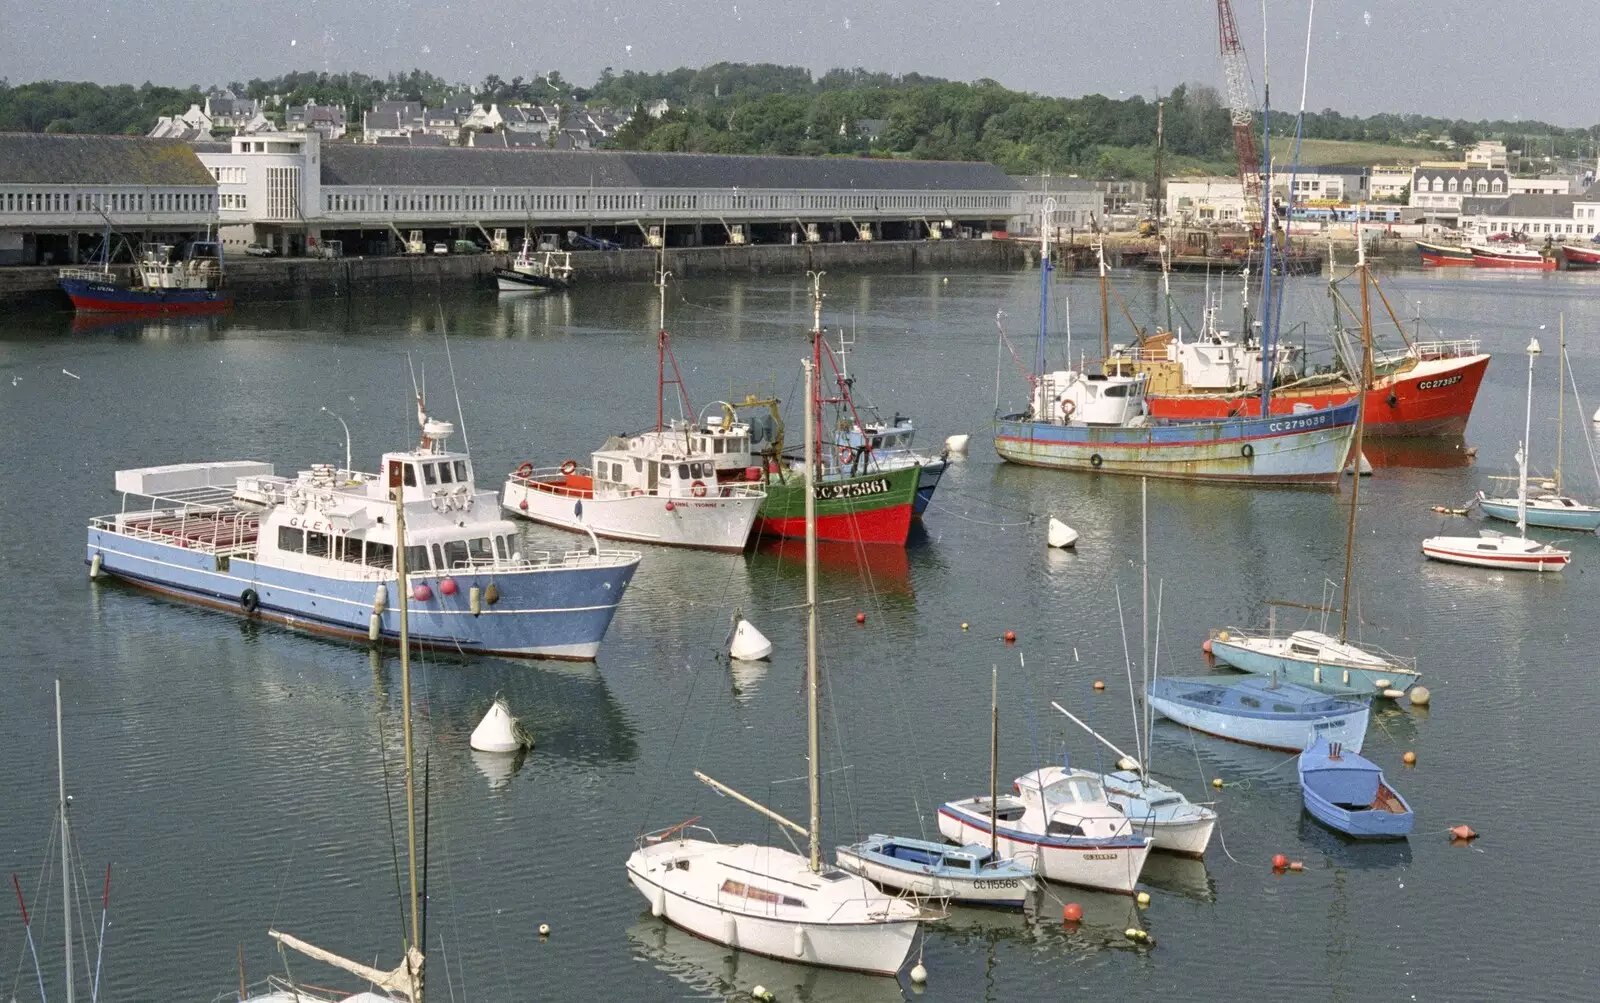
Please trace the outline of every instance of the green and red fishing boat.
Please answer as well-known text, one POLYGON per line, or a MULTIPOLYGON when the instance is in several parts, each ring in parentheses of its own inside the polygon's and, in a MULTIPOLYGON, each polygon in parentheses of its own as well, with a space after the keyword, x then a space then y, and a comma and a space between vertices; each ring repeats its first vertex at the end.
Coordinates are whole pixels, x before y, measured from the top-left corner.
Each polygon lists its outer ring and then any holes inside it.
MULTIPOLYGON (((904 545, 909 534, 920 473, 918 467, 909 467, 857 476, 826 474, 815 484, 817 536, 820 541, 904 545)), ((769 475, 766 484, 767 496, 759 512, 756 532, 758 536, 803 537, 805 530, 805 489, 802 469, 790 469, 782 475, 769 475)))

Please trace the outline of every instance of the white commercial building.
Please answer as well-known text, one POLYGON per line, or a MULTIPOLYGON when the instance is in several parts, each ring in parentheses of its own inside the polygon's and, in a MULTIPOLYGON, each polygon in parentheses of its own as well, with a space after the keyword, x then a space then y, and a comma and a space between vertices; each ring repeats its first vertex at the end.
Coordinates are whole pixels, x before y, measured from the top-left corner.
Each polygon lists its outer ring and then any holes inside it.
POLYGON ((1237 223, 1245 219, 1245 198, 1242 184, 1237 178, 1221 177, 1171 179, 1167 181, 1165 201, 1167 218, 1184 224, 1237 223))

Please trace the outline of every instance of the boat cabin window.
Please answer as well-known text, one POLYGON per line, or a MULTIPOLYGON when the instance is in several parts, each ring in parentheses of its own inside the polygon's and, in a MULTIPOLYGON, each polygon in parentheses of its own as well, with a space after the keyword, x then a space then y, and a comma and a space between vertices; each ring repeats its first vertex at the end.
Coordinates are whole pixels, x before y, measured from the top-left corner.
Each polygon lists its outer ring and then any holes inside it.
POLYGON ((366 565, 370 567, 385 568, 392 568, 394 555, 392 544, 369 541, 366 544, 366 565))
POLYGON ((1308 645, 1297 643, 1291 643, 1288 648, 1292 653, 1304 655, 1316 656, 1320 654, 1319 649, 1308 645))
POLYGON ((1052 820, 1047 827, 1047 834, 1054 836, 1083 836, 1084 832, 1080 826, 1072 823, 1056 820, 1052 820))
POLYGON ((409 463, 404 464, 403 475, 404 485, 408 487, 416 487, 418 483, 415 470, 415 465, 409 463))
POLYGON ((422 467, 423 476, 426 484, 431 486, 436 484, 437 482, 434 464, 428 463, 424 463, 422 467))
POLYGON ((305 552, 308 556, 327 557, 331 556, 330 538, 327 534, 312 531, 305 534, 305 552))
POLYGON ((1295 713, 1298 708, 1283 704, 1274 704, 1272 710, 1277 713, 1295 713))
POLYGON ((634 469, 636 473, 643 472, 643 460, 639 457, 634 457, 633 459, 634 469))
POLYGON ((463 540, 447 541, 443 546, 445 560, 443 567, 447 569, 453 569, 464 566, 468 563, 469 552, 467 542, 463 540))
POLYGON ((408 573, 427 570, 429 566, 427 545, 413 545, 406 548, 406 561, 408 573))
POLYGON ((1047 794, 1055 800, 1075 801, 1079 803, 1091 803, 1099 800, 1101 796, 1099 785, 1094 781, 1085 777, 1070 777, 1054 783, 1045 788, 1047 794))
POLYGON ((351 563, 359 564, 363 563, 363 541, 360 537, 346 536, 338 538, 339 548, 338 559, 351 563))
POLYGON ((972 859, 958 856, 946 856, 943 860, 943 866, 950 869, 972 870, 975 864, 972 859))
POLYGON ((1492 543, 1481 543, 1477 545, 1477 549, 1484 551, 1495 551, 1498 549, 1496 545, 1492 543))
POLYGON ((467 541, 467 546, 469 559, 474 562, 488 562, 493 560, 490 538, 475 538, 467 541))
POLYGON ((462 460, 454 460, 453 465, 457 483, 467 483, 470 479, 466 461, 462 460))
POLYGON ((1260 708, 1261 702, 1255 698, 1247 696, 1240 696, 1240 705, 1251 708, 1260 708))
MULTIPOLYGON (((797 907, 804 907, 805 903, 799 899, 730 879, 726 879, 719 890, 722 894, 746 899, 771 905, 783 905, 797 907)), ((826 878, 828 874, 821 875, 826 878)))
POLYGON ((452 465, 448 462, 443 462, 437 465, 441 484, 448 484, 453 483, 452 465))
POLYGON ((280 526, 278 534, 278 550, 298 553, 304 550, 304 532, 297 528, 280 526))
POLYGON ((677 465, 677 478, 685 480, 690 477, 688 465, 681 463, 677 465))
POLYGON ((1113 398, 1128 397, 1132 384, 1118 384, 1106 387, 1104 391, 1104 396, 1113 398))

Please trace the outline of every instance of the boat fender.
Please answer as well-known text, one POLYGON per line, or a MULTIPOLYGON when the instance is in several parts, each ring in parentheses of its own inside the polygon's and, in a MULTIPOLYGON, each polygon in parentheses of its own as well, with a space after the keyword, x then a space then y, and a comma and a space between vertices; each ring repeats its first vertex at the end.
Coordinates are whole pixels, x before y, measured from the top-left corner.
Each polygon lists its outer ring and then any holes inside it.
MULTIPOLYGON (((658 918, 665 914, 666 897, 664 888, 657 886, 651 897, 651 909, 652 915, 658 918)), ((732 917, 728 915, 725 919, 725 925, 732 926, 732 917)), ((732 946, 732 938, 729 938, 730 946, 732 946)))
POLYGON ((806 932, 804 927, 797 925, 794 932, 793 939, 793 952, 796 957, 804 957, 806 950, 806 932))
POLYGON ((241 608, 245 613, 250 614, 256 612, 259 607, 259 594, 253 589, 246 588, 241 594, 239 598, 239 604, 241 608))
POLYGON ((89 576, 91 580, 96 579, 100 576, 103 564, 103 556, 99 553, 95 553, 92 558, 90 564, 89 576))
POLYGON ((373 603, 373 612, 381 614, 387 606, 387 586, 381 584, 376 587, 373 603))
POLYGON ((577 468, 576 462, 571 459, 566 459, 559 467, 560 472, 564 475, 569 476, 575 472, 577 468))
POLYGON ((374 612, 369 615, 368 633, 367 631, 369 641, 376 642, 379 638, 381 631, 381 616, 378 612, 374 612))
POLYGON ((1241 448, 1241 455, 1247 459, 1253 457, 1254 453, 1254 449, 1252 443, 1245 443, 1241 448))
POLYGON ((730 947, 738 947, 737 928, 736 920, 733 915, 725 913, 723 919, 723 940, 726 945, 730 947))
POLYGON ((481 589, 475 585, 469 588, 469 608, 475 617, 481 613, 481 589))
POLYGON ((500 595, 497 585, 492 582, 486 587, 484 594, 485 601, 488 605, 493 606, 499 601, 500 595))
POLYGON ((532 476, 534 468, 531 462, 523 462, 515 471, 514 476, 518 479, 526 480, 532 476))
POLYGON ((1099 454, 1092 454, 1089 460, 1091 466, 1098 469, 1103 465, 1103 457, 1099 454))
POLYGON ((697 480, 691 483, 691 494, 697 498, 702 498, 706 496, 707 490, 705 482, 697 480))

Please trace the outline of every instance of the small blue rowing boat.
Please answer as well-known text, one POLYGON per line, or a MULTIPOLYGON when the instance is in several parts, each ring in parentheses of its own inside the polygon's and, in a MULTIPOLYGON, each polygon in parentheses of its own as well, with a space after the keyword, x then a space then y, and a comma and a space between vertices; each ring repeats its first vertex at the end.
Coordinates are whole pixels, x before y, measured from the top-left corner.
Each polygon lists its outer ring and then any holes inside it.
POLYGON ((1151 683, 1148 690, 1149 705, 1159 714, 1194 730, 1244 744, 1301 752, 1319 738, 1337 742, 1352 752, 1360 752, 1371 709, 1363 702, 1335 697, 1306 687, 1258 675, 1235 679, 1161 677, 1151 683))
POLYGON ((937 842, 875 834, 860 843, 836 848, 836 859, 840 868, 865 877, 878 885, 927 897, 958 903, 993 906, 1021 907, 1037 885, 1032 868, 1015 860, 995 857, 988 847, 978 844, 956 847, 937 842))
POLYGON ((1388 785, 1379 767, 1357 754, 1321 738, 1299 756, 1299 774, 1305 808, 1316 818, 1329 827, 1353 837, 1365 839, 1397 839, 1406 837, 1414 827, 1414 813, 1402 796, 1388 785))

